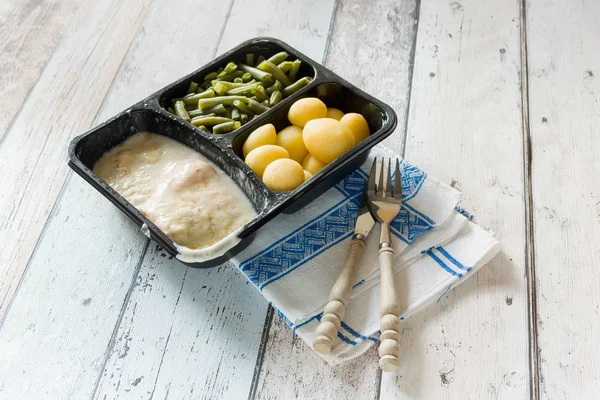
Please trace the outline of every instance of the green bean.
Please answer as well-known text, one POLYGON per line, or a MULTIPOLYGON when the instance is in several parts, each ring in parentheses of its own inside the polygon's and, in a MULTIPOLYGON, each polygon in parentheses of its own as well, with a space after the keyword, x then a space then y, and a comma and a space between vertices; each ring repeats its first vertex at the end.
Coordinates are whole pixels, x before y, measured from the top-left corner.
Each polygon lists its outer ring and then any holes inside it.
POLYGON ((231 82, 219 81, 215 81, 214 83, 213 81, 213 86, 217 85, 217 84, 225 86, 228 90, 235 89, 233 88, 245 87, 249 85, 260 85, 263 83, 259 82, 251 82, 241 83, 231 82))
POLYGON ((281 63, 276 66, 283 72, 286 73, 292 68, 293 62, 291 61, 285 61, 281 63))
POLYGON ((247 98, 249 108, 256 114, 261 114, 264 112, 268 111, 268 107, 267 107, 260 103, 250 98, 248 100, 247 98))
POLYGON ((247 97, 241 96, 221 96, 217 97, 209 98, 199 100, 198 105, 199 110, 205 110, 211 107, 215 106, 219 104, 226 105, 231 105, 236 99, 243 102, 247 102, 247 97))
POLYGON ((196 109, 189 112, 188 113, 191 117, 206 116, 209 114, 223 114, 226 112, 226 108, 221 104, 218 104, 214 106, 203 110, 196 109))
POLYGON ((232 120, 227 118, 215 116, 211 116, 207 117, 197 117, 191 120, 191 124, 198 126, 202 125, 207 126, 212 126, 220 124, 225 122, 229 122, 232 120))
POLYGON ((248 86, 244 86, 232 89, 227 92, 227 95, 251 96, 254 92, 255 87, 259 87, 258 86, 246 85, 248 86))
POLYGON ((182 101, 177 101, 175 104, 175 108, 174 108, 177 115, 178 116, 183 119, 189 122, 190 120, 189 114, 187 112, 185 108, 185 103, 182 101))
POLYGON ((274 91, 271 95, 269 101, 269 106, 272 107, 280 102, 282 98, 282 93, 279 91, 274 91))
POLYGON ((189 116, 193 119, 199 117, 206 117, 217 116, 217 114, 213 112, 209 113, 195 109, 197 110, 188 111, 189 116))
POLYGON ((261 102, 267 100, 268 100, 269 97, 268 97, 264 87, 260 86, 256 86, 253 90, 252 92, 257 98, 259 102, 261 102))
POLYGON ((261 63, 261 62, 265 60, 265 57, 263 55, 259 55, 259 56, 255 65, 257 65, 261 63))
POLYGON ((171 114, 175 114, 176 115, 175 111, 172 107, 168 107, 167 111, 168 109, 168 113, 169 111, 171 114))
POLYGON ((260 104, 265 105, 263 106, 269 107, 269 99, 267 99, 265 100, 260 102, 260 104))
POLYGON ((250 66, 254 66, 254 55, 253 53, 249 53, 247 54, 246 55, 246 64, 250 66))
POLYGON ((292 82, 288 76, 283 72, 274 64, 267 60, 266 60, 259 64, 257 68, 272 75, 274 79, 281 81, 284 86, 288 86, 292 84, 292 82))
POLYGON ((241 124, 245 124, 249 119, 248 114, 242 113, 240 117, 240 120, 241 124))
POLYGON ((233 102, 233 106, 240 110, 242 112, 249 115, 254 114, 252 111, 245 102, 237 100, 236 100, 233 102))
POLYGON ((250 73, 246 72, 242 75, 241 79, 242 77, 243 82, 247 82, 251 80, 252 80, 252 75, 250 73))
POLYGON ((217 75, 221 73, 222 72, 224 68, 223 67, 219 67, 216 72, 217 74, 217 75))
POLYGON ((243 75, 243 72, 238 70, 235 71, 229 74, 219 76, 214 80, 221 81, 231 81, 234 79, 243 75))
POLYGON ((301 61, 298 59, 294 61, 293 60, 292 66, 288 74, 289 74, 289 78, 294 81, 296 80, 296 77, 298 72, 301 65, 301 61))
POLYGON ((261 70, 244 64, 240 64, 239 67, 242 71, 250 73, 252 77, 260 81, 264 82, 269 80, 272 79, 272 75, 269 73, 261 70))
POLYGON ((282 93, 284 97, 287 97, 301 89, 311 83, 311 78, 309 77, 303 77, 297 81, 293 84, 285 88, 282 93))
POLYGON ((194 94, 192 94, 181 99, 186 105, 193 105, 197 104, 198 100, 206 98, 210 98, 215 96, 215 94, 213 90, 212 89, 208 89, 203 92, 194 94))
POLYGON ((242 124, 238 121, 229 121, 231 122, 227 122, 214 126, 213 129, 213 133, 216 134, 222 134, 227 133, 240 128, 242 124))
POLYGON ((218 73, 216 72, 211 72, 204 77, 204 81, 209 80, 211 80, 217 78, 218 73))
POLYGON ((224 72, 227 74, 229 74, 237 70, 237 64, 233 62, 229 62, 226 66, 223 71, 224 72))
POLYGON ((227 118, 232 119, 232 114, 231 109, 227 108, 225 113, 222 115, 227 118))
POLYGON ((229 90, 227 86, 222 84, 219 82, 215 82, 213 85, 213 90, 215 91, 217 95, 222 96, 226 94, 228 90, 229 90))
POLYGON ((283 90, 283 85, 280 81, 276 81, 274 84, 266 88, 266 92, 269 94, 271 94, 275 91, 279 91, 283 90))
POLYGON ((284 52, 280 52, 270 57, 268 60, 269 61, 274 64, 276 65, 281 63, 285 61, 287 59, 288 55, 289 54, 283 51, 284 52))
POLYGON ((235 77, 233 82, 236 83, 242 83, 244 82, 242 78, 238 77, 236 79, 235 77))
POLYGON ((232 119, 236 120, 240 120, 240 115, 241 117, 240 110, 234 107, 231 109, 231 113, 232 119))
POLYGON ((197 105, 191 104, 185 104, 185 108, 188 113, 193 110, 197 109, 197 105))
POLYGON ((197 90, 199 85, 197 82, 193 81, 191 81, 188 88, 187 93, 196 93, 197 90))
POLYGON ((198 125, 198 128, 205 131, 210 132, 204 125, 200 125, 199 127, 198 125))

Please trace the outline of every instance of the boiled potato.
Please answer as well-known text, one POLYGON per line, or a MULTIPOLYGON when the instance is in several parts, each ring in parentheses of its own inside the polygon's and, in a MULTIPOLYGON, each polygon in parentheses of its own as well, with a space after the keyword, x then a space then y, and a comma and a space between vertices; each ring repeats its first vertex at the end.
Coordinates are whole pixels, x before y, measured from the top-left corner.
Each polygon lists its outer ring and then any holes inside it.
POLYGON ((338 120, 338 121, 341 120, 344 115, 344 113, 340 110, 336 108, 327 108, 327 118, 330 118, 338 120))
POLYGON ((289 153, 282 147, 274 145, 265 145, 256 148, 248 153, 245 159, 246 164, 262 179, 266 167, 272 162, 278 159, 289 158, 289 153))
POLYGON ((254 130, 248 137, 244 143, 242 149, 244 158, 254 149, 264 145, 275 145, 277 139, 275 127, 271 124, 266 124, 254 130))
POLYGON ((305 180, 304 170, 298 162, 291 159, 283 158, 274 161, 267 165, 263 175, 263 181, 268 188, 277 191, 287 191, 292 190, 302 184, 305 180))
POLYGON ((310 154, 323 163, 328 164, 344 153, 352 148, 355 144, 355 138, 351 130, 340 123, 342 122, 329 118, 320 118, 309 121, 303 129, 303 140, 310 154))
POLYGON ((303 169, 312 175, 314 175, 326 166, 326 164, 321 162, 314 157, 313 155, 309 154, 303 159, 302 165, 303 169))
POLYGON ((317 98, 304 98, 293 103, 288 112, 288 120, 294 125, 303 128, 308 121, 319 118, 325 118, 327 115, 327 107, 322 101, 317 98))
POLYGON ((304 170, 304 180, 306 181, 310 179, 311 177, 312 179, 313 174, 308 171, 304 170))
POLYGON ((302 129, 294 125, 286 127, 277 134, 277 139, 276 144, 286 149, 289 154, 289 158, 301 163, 304 158, 308 153, 303 141, 302 134, 302 129))
POLYGON ((347 113, 341 118, 340 122, 345 126, 351 130, 355 138, 356 145, 357 144, 366 139, 370 134, 370 130, 367 122, 364 117, 360 114, 354 113, 347 113))

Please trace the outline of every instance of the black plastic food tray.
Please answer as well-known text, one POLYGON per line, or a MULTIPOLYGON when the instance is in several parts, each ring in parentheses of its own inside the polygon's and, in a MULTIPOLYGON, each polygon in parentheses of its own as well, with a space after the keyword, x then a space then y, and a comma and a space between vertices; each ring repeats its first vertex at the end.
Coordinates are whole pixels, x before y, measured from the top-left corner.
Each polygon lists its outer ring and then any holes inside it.
POLYGON ((233 179, 248 197, 256 210, 258 216, 245 225, 239 235, 242 240, 224 255, 202 263, 184 263, 189 266, 204 268, 220 265, 250 243, 256 231, 281 212, 290 213, 295 212, 330 188, 345 176, 365 162, 370 149, 392 133, 397 123, 396 114, 389 106, 352 85, 321 65, 278 39, 260 37, 244 42, 201 68, 158 91, 107 121, 72 140, 68 148, 69 166, 118 207, 139 226, 147 225, 151 238, 173 256, 178 254, 173 242, 158 228, 118 193, 92 172, 94 164, 104 153, 139 131, 148 131, 172 138, 194 149, 213 162, 233 179), (272 123, 278 131, 289 125, 287 114, 291 104, 300 98, 314 96, 321 98, 328 107, 336 107, 343 111, 360 113, 367 119, 371 132, 371 136, 337 159, 296 189, 288 192, 275 192, 266 187, 257 175, 246 165, 241 157, 241 149, 244 141, 255 128, 267 123, 272 123), (235 131, 227 134, 217 135, 204 131, 168 112, 165 108, 169 106, 171 98, 183 96, 191 80, 202 82, 206 74, 216 70, 231 60, 244 62, 247 52, 268 57, 281 51, 286 51, 292 60, 298 57, 303 63, 297 77, 309 76, 314 78, 310 84, 235 131))

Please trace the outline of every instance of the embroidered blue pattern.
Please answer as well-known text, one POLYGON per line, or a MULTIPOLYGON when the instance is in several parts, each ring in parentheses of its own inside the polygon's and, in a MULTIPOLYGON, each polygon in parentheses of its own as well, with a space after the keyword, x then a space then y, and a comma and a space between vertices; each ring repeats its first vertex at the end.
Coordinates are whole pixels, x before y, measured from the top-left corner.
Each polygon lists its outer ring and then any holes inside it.
MULTIPOLYGON (((345 198, 319 216, 285 237, 279 240, 263 251, 240 264, 239 267, 260 290, 269 284, 288 274, 328 249, 351 235, 357 215, 360 197, 368 176, 364 171, 358 169, 334 186, 345 198)), ((391 226, 391 231, 401 240, 409 244, 424 233, 432 229, 435 223, 406 204, 391 226)), ((401 165, 401 170, 404 200, 412 198, 417 194, 426 179, 426 174, 417 168, 403 161, 401 165)))

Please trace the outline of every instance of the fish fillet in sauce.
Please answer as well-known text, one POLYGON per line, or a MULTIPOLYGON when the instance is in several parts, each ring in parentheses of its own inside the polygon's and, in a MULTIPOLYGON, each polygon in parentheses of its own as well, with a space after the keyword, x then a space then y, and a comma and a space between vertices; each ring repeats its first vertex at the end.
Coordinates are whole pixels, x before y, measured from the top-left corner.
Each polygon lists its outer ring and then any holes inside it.
POLYGON ((256 216, 251 204, 239 187, 226 175, 196 151, 172 139, 156 134, 144 132, 136 134, 101 157, 94 166, 94 172, 127 200, 158 227, 178 245, 193 249, 199 249, 211 246, 238 229, 256 216))

